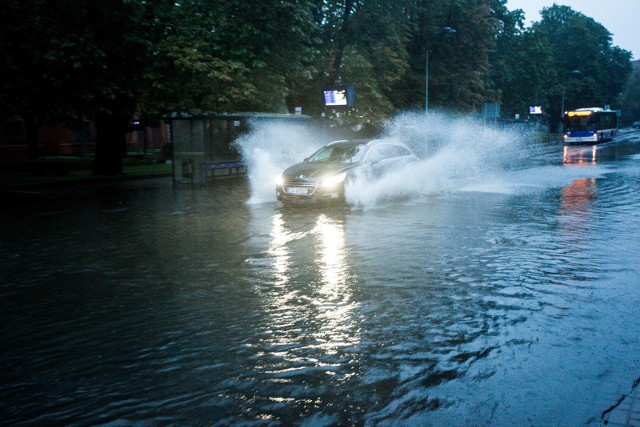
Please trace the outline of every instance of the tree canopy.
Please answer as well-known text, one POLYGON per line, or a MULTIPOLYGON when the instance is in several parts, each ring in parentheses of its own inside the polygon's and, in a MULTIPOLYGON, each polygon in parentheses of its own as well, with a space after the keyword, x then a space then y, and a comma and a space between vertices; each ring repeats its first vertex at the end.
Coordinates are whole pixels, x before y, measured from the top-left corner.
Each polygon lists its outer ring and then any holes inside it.
POLYGON ((541 21, 525 29, 523 12, 507 10, 506 0, 264 0, 256 3, 243 0, 117 0, 105 3, 88 0, 6 0, 0 12, 0 48, 3 60, 0 82, 0 120, 19 114, 32 129, 51 119, 72 121, 87 118, 97 121, 99 130, 98 173, 117 173, 127 122, 135 112, 151 119, 173 111, 202 112, 246 111, 289 112, 299 105, 306 114, 319 115, 322 109, 320 90, 322 84, 354 84, 357 95, 356 107, 362 120, 380 120, 400 109, 424 109, 426 53, 429 54, 429 102, 431 107, 470 112, 480 110, 484 102, 500 102, 504 114, 525 114, 530 104, 544 105, 552 123, 560 117, 560 99, 565 92, 567 107, 615 104, 631 72, 630 53, 612 45, 611 34, 600 23, 563 5, 543 9, 541 21), (447 36, 438 30, 447 25, 456 32, 447 36))

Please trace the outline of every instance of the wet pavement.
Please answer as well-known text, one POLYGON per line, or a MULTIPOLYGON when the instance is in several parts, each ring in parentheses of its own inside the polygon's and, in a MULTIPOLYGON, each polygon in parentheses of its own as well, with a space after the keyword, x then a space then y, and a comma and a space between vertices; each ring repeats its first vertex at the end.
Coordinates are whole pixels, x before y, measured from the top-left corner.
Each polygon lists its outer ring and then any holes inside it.
POLYGON ((170 179, 124 182, 73 198, 13 201, 0 207, 0 319, 2 326, 0 417, 5 425, 509 425, 637 425, 640 366, 640 265, 640 134, 628 133, 616 143, 584 148, 547 144, 531 150, 528 163, 490 169, 465 161, 465 174, 448 175, 455 152, 426 164, 424 175, 415 172, 393 187, 371 189, 379 197, 356 208, 288 208, 280 205, 252 179, 223 179, 208 187, 172 189, 170 179))
POLYGON ((612 427, 616 427, 631 426, 635 427, 640 426, 640 393, 637 381, 629 394, 622 397, 618 403, 603 414, 603 424, 612 427))

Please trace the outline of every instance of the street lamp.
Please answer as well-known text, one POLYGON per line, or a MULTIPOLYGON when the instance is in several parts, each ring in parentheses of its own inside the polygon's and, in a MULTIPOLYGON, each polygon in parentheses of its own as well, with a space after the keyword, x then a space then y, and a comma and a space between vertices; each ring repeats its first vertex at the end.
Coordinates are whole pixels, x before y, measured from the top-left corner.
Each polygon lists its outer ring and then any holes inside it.
POLYGON ((453 34, 457 32, 456 30, 447 26, 445 26, 427 35, 426 48, 425 78, 425 113, 427 113, 429 108, 429 74, 429 58, 428 41, 429 35, 449 34, 453 34))
MULTIPOLYGON (((565 94, 566 84, 567 83, 563 82, 562 91, 561 112, 561 133, 564 133, 564 124, 563 120, 565 107, 565 94)), ((579 70, 575 69, 575 70, 565 72, 564 74, 570 76, 577 76, 582 74, 579 70)))

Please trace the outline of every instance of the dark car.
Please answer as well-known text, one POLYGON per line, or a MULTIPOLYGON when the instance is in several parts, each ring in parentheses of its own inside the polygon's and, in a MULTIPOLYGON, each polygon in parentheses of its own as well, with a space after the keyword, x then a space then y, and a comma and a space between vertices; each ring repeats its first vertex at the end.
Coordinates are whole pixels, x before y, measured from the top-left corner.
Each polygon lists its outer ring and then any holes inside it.
POLYGON ((632 127, 632 128, 639 129, 640 129, 640 121, 635 121, 637 122, 633 122, 632 127))
POLYGON ((283 202, 310 202, 333 201, 343 202, 345 198, 345 183, 354 178, 357 173, 369 179, 381 178, 387 171, 400 169, 405 163, 418 161, 416 155, 403 143, 390 139, 376 139, 374 140, 344 140, 332 142, 323 147, 302 162, 289 167, 278 177, 276 185, 276 197, 283 202))

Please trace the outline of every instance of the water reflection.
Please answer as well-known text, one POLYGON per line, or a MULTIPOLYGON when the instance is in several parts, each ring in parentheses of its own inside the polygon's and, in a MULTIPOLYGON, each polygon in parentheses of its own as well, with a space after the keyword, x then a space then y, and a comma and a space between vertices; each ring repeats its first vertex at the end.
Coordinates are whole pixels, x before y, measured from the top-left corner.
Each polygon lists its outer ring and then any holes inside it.
POLYGON ((268 253, 273 256, 273 269, 277 287, 278 286, 285 285, 289 280, 288 273, 290 261, 290 256, 289 249, 286 245, 288 241, 297 238, 296 234, 291 235, 286 228, 284 224, 284 221, 281 215, 275 215, 272 219, 272 240, 268 249, 268 253))
POLYGON ((344 218, 333 218, 324 213, 318 214, 313 223, 309 223, 309 217, 296 215, 288 218, 281 212, 276 212, 272 218, 271 239, 267 253, 271 258, 271 269, 273 273, 274 292, 269 293, 274 324, 278 324, 283 319, 281 315, 286 314, 289 319, 315 325, 311 330, 317 345, 331 352, 341 345, 353 344, 355 337, 352 315, 356 305, 352 301, 351 282, 353 278, 350 274, 345 249, 344 218), (313 260, 314 265, 296 262, 302 258, 306 261, 313 260))
POLYGON ((626 142, 619 141, 621 142, 610 142, 591 145, 579 146, 563 146, 563 165, 593 165, 607 161, 611 161, 620 158, 626 148, 626 142))
POLYGON ((291 215, 277 211, 271 218, 270 241, 265 255, 270 265, 271 277, 267 277, 264 285, 257 288, 266 314, 269 331, 260 345, 268 350, 264 355, 268 360, 263 371, 263 375, 280 377, 317 375, 318 370, 334 376, 344 369, 343 350, 359 343, 357 306, 351 288, 357 278, 351 273, 345 248, 344 216, 338 215, 334 217, 324 213, 298 213, 291 215))
POLYGON ((592 146, 564 146, 563 155, 563 164, 581 165, 590 164, 596 164, 598 152, 598 148, 597 144, 592 146))
POLYGON ((598 145, 595 156, 599 164, 617 155, 622 161, 602 167, 560 167, 560 148, 533 161, 542 164, 553 155, 554 168, 525 170, 525 176, 548 191, 520 194, 455 191, 398 206, 391 204, 366 211, 329 211, 285 209, 276 204, 247 205, 248 191, 234 180, 210 189, 185 192, 138 189, 113 198, 47 205, 45 210, 7 210, 3 222, 15 225, 0 232, 0 275, 3 280, 3 342, 0 408, 5 424, 337 425, 577 425, 602 413, 629 387, 630 373, 637 369, 639 276, 637 265, 639 218, 638 144, 619 149, 598 145), (546 171, 561 169, 561 184, 547 184, 546 171))
MULTIPOLYGON (((560 201, 559 222, 563 236, 573 245, 583 242, 590 228, 590 212, 598 194, 597 181, 594 177, 576 179, 569 185, 562 187, 560 193, 560 201)), ((595 144, 591 146, 564 146, 563 165, 570 166, 594 165, 605 158, 604 154, 611 150, 595 144)))
POLYGON ((578 253, 583 254, 588 253, 589 237, 594 231, 595 226, 592 211, 598 195, 597 182, 596 178, 585 178, 575 180, 569 185, 562 188, 560 194, 561 198, 558 219, 559 229, 562 238, 561 240, 566 248, 567 252, 576 257, 578 253))
POLYGON ((322 283, 318 293, 319 298, 314 303, 319 310, 319 318, 323 324, 325 342, 322 346, 327 352, 334 352, 337 347, 354 344, 358 337, 352 330, 355 326, 351 320, 356 304, 350 302, 352 295, 349 280, 348 267, 345 256, 345 245, 344 224, 329 218, 325 215, 320 215, 315 228, 318 238, 316 249, 318 256, 317 264, 322 276, 322 283))
POLYGON ((325 215, 320 215, 317 222, 316 229, 319 235, 320 244, 318 248, 320 258, 318 262, 323 277, 324 285, 321 293, 335 295, 338 290, 345 287, 347 275, 347 268, 345 258, 345 247, 344 224, 331 220, 325 215))
POLYGON ((598 194, 597 181, 595 178, 584 178, 574 180, 571 185, 564 186, 561 190, 561 214, 566 215, 577 215, 581 217, 585 217, 585 215, 591 208, 598 194))

